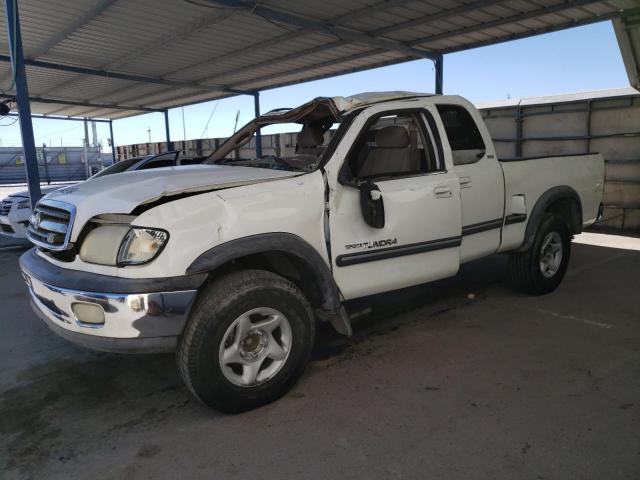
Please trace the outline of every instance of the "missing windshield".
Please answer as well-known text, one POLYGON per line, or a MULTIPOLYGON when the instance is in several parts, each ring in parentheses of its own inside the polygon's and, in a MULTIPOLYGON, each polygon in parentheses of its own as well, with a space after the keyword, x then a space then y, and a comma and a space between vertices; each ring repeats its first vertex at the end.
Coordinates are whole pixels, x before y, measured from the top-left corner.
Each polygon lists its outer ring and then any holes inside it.
POLYGON ((205 163, 243 166, 281 170, 310 172, 318 167, 326 151, 331 151, 331 145, 341 121, 329 99, 317 99, 298 108, 273 111, 255 119, 243 127, 226 141, 209 157, 205 163), (262 153, 259 158, 256 152, 256 134, 259 130, 262 138, 262 153))

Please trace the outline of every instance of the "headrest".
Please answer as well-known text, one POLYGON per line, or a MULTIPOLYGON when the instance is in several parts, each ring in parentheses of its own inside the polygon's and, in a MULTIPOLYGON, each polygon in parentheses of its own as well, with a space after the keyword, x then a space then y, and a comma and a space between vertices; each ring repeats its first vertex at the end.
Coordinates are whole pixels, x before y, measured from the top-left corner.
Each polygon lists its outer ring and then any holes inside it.
POLYGON ((316 127, 304 127, 298 135, 297 138, 297 142, 298 148, 302 148, 315 147, 323 144, 324 140, 324 136, 322 130, 316 127))
POLYGON ((409 136, 406 129, 400 126, 390 126, 380 129, 376 134, 375 141, 377 147, 388 148, 405 148, 409 146, 409 136))

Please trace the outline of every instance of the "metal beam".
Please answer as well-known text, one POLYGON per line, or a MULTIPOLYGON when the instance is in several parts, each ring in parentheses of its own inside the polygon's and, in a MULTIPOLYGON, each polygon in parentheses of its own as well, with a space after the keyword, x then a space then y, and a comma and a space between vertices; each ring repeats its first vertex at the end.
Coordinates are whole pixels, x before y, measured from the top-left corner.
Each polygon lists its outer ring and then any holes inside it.
POLYGON ((557 13, 570 9, 600 2, 602 0, 571 0, 562 3, 533 10, 506 17, 499 18, 493 21, 485 22, 451 31, 441 32, 443 33, 422 37, 408 43, 412 46, 417 46, 426 43, 430 43, 457 36, 465 35, 479 31, 502 26, 515 22, 523 21, 550 14, 557 13))
MULTIPOLYGON (((256 158, 258 159, 262 158, 262 141, 261 132, 259 128, 256 132, 255 144, 256 146, 256 158)), ((256 92, 253 94, 254 102, 254 114, 256 118, 260 116, 260 92, 256 92)))
MULTIPOLYGON (((176 81, 164 78, 147 76, 103 70, 79 66, 67 65, 37 60, 25 60, 25 65, 40 68, 92 76, 143 83, 170 86, 176 88, 191 88, 201 90, 218 90, 219 86, 210 86, 193 82, 176 81)), ((11 62, 10 56, 5 55, 0 55, 0 61, 5 62, 11 62)))
POLYGON ((113 123, 112 120, 109 120, 110 140, 111 144, 112 156, 112 160, 114 164, 116 161, 116 147, 114 141, 113 127, 113 123))
MULTIPOLYGON (((262 77, 258 79, 247 81, 244 83, 258 83, 264 80, 297 74, 310 70, 319 69, 328 66, 365 58, 377 54, 386 53, 381 49, 353 55, 339 59, 339 61, 328 61, 313 65, 309 67, 302 67, 283 73, 274 74, 267 77, 262 77)), ((336 76, 359 72, 407 62, 413 59, 400 58, 384 61, 370 65, 346 68, 336 73, 324 73, 306 78, 302 81, 306 82, 336 77, 336 76)), ((259 90, 261 91, 284 87, 292 85, 299 84, 302 80, 296 79, 266 86, 259 86, 259 90)), ((194 100, 176 104, 174 108, 193 105, 222 98, 230 98, 230 96, 225 97, 221 96, 215 96, 210 98, 194 100)), ((176 97, 172 97, 171 101, 177 101, 192 98, 192 95, 184 95, 176 97)))
MULTIPOLYGON (((90 107, 112 110, 130 110, 144 112, 163 112, 165 109, 157 109, 133 105, 107 104, 103 104, 70 100, 36 96, 32 96, 28 98, 32 102, 51 104, 57 104, 73 106, 90 107)), ((3 97, 15 100, 17 96, 13 95, 5 95, 3 97)))
POLYGON ((435 62, 435 93, 439 95, 443 95, 443 58, 442 56, 437 60, 435 62))
POLYGON ((31 208, 34 208, 41 195, 39 174, 32 122, 27 81, 23 53, 19 14, 17 0, 5 0, 5 10, 10 52, 14 60, 12 66, 14 70, 16 95, 16 102, 18 107, 20 127, 26 167, 31 208))
MULTIPOLYGON (((51 120, 77 121, 84 121, 84 118, 78 118, 70 116, 57 116, 49 114, 35 114, 31 114, 32 119, 51 120)), ((89 118, 90 121, 94 122, 105 123, 109 123, 111 120, 96 118, 89 118)), ((19 117, 18 113, 10 112, 7 116, 19 117)))
POLYGON ((170 138, 170 128, 169 121, 168 110, 164 110, 165 129, 166 135, 166 143, 167 151, 169 151, 173 150, 173 146, 171 141, 170 138))
POLYGON ((437 54, 420 49, 414 48, 402 42, 376 36, 321 20, 305 17, 264 5, 259 2, 243 0, 207 0, 210 4, 231 8, 243 8, 247 13, 257 15, 269 21, 279 22, 309 31, 317 31, 334 35, 340 39, 393 51, 397 51, 413 57, 435 60, 437 54))

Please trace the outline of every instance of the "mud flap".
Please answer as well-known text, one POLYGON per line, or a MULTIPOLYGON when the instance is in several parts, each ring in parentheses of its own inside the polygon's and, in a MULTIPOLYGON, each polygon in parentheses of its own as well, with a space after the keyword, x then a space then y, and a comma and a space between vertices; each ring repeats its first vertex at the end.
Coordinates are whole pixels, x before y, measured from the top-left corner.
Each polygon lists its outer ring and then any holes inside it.
POLYGON ((331 323, 337 332, 348 337, 352 337, 352 328, 349 317, 344 306, 341 306, 338 313, 330 318, 331 323))

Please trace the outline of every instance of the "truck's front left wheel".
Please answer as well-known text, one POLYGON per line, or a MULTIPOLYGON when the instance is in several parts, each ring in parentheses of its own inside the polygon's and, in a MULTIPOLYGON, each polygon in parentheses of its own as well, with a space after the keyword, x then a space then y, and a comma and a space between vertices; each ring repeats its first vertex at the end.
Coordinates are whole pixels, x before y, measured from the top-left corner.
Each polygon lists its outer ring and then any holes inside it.
POLYGON ((257 270, 245 270, 227 275, 210 284, 200 295, 194 307, 178 347, 177 362, 183 380, 192 393, 205 404, 224 412, 239 412, 276 400, 292 386, 304 370, 312 348, 315 332, 314 320, 310 305, 296 286, 284 278, 269 272, 257 270))

